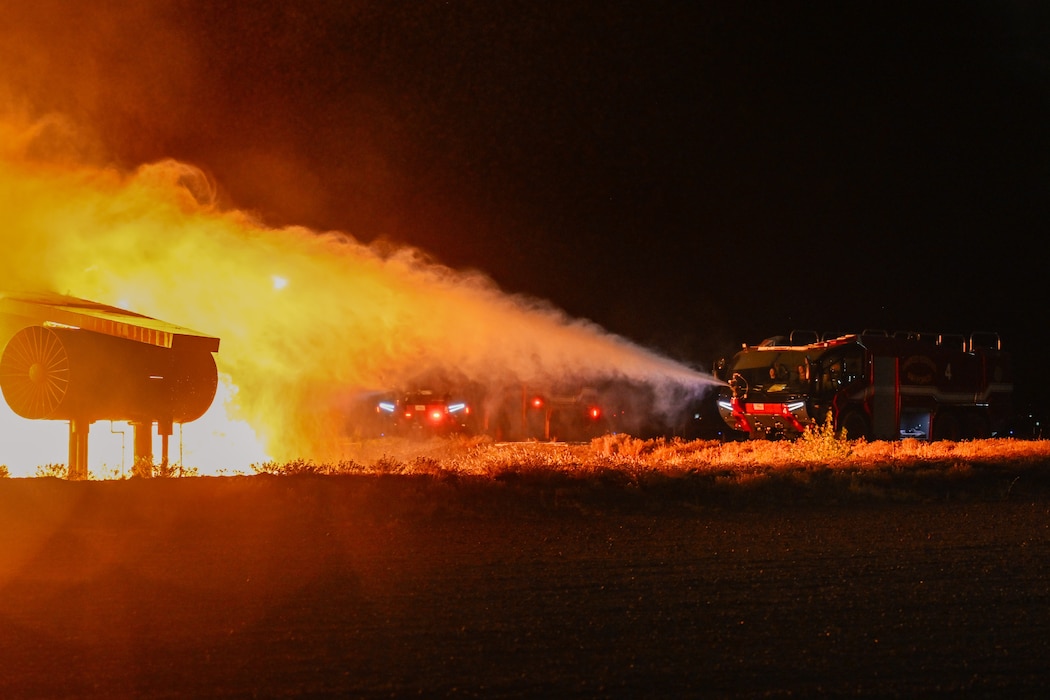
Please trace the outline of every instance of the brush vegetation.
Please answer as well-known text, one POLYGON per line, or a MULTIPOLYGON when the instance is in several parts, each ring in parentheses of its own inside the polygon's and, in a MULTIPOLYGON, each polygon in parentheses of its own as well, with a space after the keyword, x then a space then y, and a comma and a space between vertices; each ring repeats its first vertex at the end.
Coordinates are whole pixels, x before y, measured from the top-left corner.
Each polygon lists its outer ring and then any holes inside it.
POLYGON ((447 474, 497 476, 510 471, 550 470, 568 473, 613 469, 631 473, 732 472, 742 477, 751 474, 800 469, 842 471, 921 468, 1014 467, 1050 465, 1050 440, 1028 441, 1009 439, 992 439, 961 442, 927 442, 911 439, 896 442, 880 441, 871 442, 840 439, 827 432, 811 432, 794 441, 752 441, 732 442, 668 439, 641 440, 624 434, 598 437, 589 443, 495 442, 487 438, 459 438, 424 441, 384 440, 358 444, 349 450, 363 456, 327 463, 299 460, 251 465, 255 473, 286 475, 319 474, 447 474))
MULTIPOLYGON (((586 443, 496 442, 487 437, 465 436, 419 440, 388 438, 345 444, 342 459, 328 461, 298 460, 252 464, 250 475, 293 477, 402 477, 461 484, 513 484, 520 489, 607 490, 677 500, 752 498, 764 495, 777 501, 786 497, 824 501, 868 499, 919 500, 959 497, 1006 498, 1046 493, 1050 497, 1050 440, 993 439, 955 442, 849 440, 819 426, 793 441, 759 441, 725 442, 709 440, 639 439, 625 434, 605 435, 586 443)), ((194 467, 137 467, 127 476, 199 477, 194 467)), ((65 466, 51 464, 38 468, 37 477, 65 477, 65 466)), ((124 479, 125 475, 112 471, 92 480, 124 479)), ((241 472, 222 473, 218 476, 250 476, 241 472)))
POLYGON ((594 498, 600 493, 617 499, 629 494, 654 504, 771 500, 806 500, 828 502, 867 500, 922 501, 933 499, 1004 499, 1041 494, 1050 496, 1050 441, 994 439, 961 442, 905 440, 899 442, 851 440, 835 435, 832 429, 816 428, 794 441, 685 441, 677 439, 642 440, 623 434, 602 436, 584 444, 528 442, 498 443, 486 438, 458 438, 417 442, 380 441, 353 445, 359 456, 326 464, 304 460, 253 465, 254 473, 283 476, 398 475, 461 483, 497 483, 523 490, 542 490, 594 498))

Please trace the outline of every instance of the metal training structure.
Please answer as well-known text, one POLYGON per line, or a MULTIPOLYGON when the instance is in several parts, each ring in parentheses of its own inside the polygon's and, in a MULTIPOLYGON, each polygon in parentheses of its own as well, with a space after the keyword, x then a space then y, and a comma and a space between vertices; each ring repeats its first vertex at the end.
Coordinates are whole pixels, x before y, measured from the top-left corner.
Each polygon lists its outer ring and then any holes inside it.
POLYGON ((217 370, 213 353, 218 351, 220 339, 120 308, 69 296, 43 292, 21 293, 0 293, 0 390, 12 411, 25 419, 69 421, 68 479, 86 478, 88 465, 87 442, 91 424, 97 420, 128 421, 134 429, 134 463, 153 465, 152 442, 154 424, 162 440, 162 465, 168 465, 169 440, 174 424, 195 421, 210 407, 217 391, 217 370))

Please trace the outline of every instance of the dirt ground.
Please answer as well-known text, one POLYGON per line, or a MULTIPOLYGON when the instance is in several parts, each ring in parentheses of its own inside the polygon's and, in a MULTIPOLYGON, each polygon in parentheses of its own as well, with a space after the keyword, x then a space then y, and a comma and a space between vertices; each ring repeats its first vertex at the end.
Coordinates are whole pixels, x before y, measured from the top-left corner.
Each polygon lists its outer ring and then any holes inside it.
POLYGON ((721 505, 674 498, 640 501, 624 497, 586 498, 563 489, 405 477, 246 477, 97 482, 21 479, 0 480, 0 696, 21 698, 206 697, 397 697, 414 695, 505 697, 755 697, 822 694, 926 696, 945 693, 1012 697, 1041 695, 1050 675, 1050 497, 1013 493, 999 499, 793 501, 770 499, 721 505))

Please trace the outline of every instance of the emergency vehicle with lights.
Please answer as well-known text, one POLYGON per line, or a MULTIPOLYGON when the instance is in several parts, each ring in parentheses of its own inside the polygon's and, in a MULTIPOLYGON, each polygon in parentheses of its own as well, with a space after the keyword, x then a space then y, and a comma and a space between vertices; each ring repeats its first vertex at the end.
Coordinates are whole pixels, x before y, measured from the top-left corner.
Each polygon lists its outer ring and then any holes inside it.
POLYGON ((769 338, 757 346, 746 345, 729 360, 718 362, 714 374, 728 383, 717 396, 718 413, 730 429, 752 438, 793 438, 808 428, 832 420, 836 431, 850 439, 891 440, 910 437, 926 440, 952 440, 984 438, 1004 434, 1012 417, 1012 376, 1008 354, 1001 349, 1000 337, 993 333, 976 333, 969 336, 919 333, 866 332, 819 339, 816 333, 795 331, 788 337, 769 338))
POLYGON ((376 413, 387 421, 389 432, 402 435, 417 433, 445 434, 466 431, 472 413, 471 406, 466 401, 453 399, 450 394, 443 394, 428 390, 419 390, 381 399, 376 406, 376 413))
POLYGON ((591 387, 572 386, 568 387, 525 383, 506 386, 498 390, 489 389, 483 401, 483 416, 479 422, 481 430, 497 440, 506 441, 535 440, 573 442, 590 440, 608 431, 605 409, 598 393, 591 387))
POLYGON ((605 432, 604 413, 598 396, 592 389, 585 388, 575 391, 565 391, 549 390, 545 392, 530 392, 526 388, 527 402, 524 417, 528 436, 536 439, 570 441, 588 440, 605 432))

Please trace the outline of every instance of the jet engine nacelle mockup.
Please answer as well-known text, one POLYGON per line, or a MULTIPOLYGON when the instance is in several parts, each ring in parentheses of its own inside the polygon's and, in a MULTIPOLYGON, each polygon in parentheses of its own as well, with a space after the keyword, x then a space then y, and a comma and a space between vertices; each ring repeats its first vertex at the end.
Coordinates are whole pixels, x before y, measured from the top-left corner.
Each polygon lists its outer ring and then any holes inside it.
POLYGON ((16 414, 28 419, 79 420, 85 421, 106 420, 190 422, 200 417, 211 405, 217 389, 217 369, 212 352, 198 347, 163 347, 82 329, 35 325, 22 328, 11 337, 0 358, 0 388, 7 403, 16 414))

